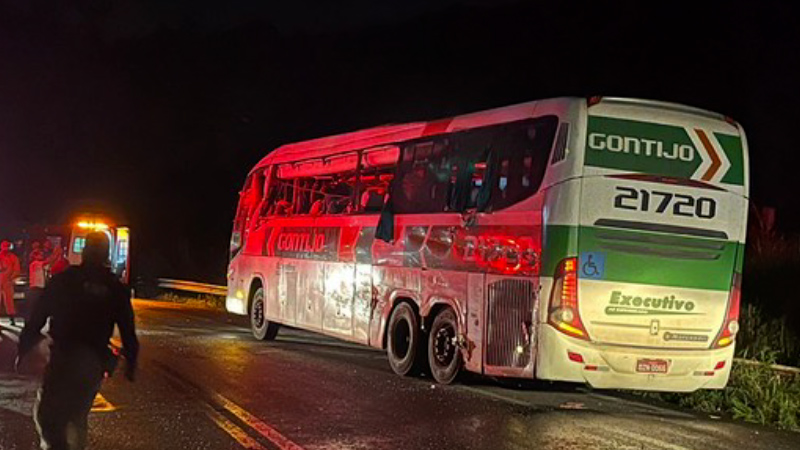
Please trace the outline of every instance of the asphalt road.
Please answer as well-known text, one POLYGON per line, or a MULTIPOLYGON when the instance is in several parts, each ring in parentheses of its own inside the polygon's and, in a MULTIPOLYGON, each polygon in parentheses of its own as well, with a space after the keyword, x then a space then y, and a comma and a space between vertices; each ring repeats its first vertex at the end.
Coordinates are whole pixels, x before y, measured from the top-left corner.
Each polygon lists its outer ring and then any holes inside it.
MULTIPOLYGON (((151 302, 137 302, 136 307, 143 358, 138 380, 132 385, 119 375, 107 381, 90 420, 90 449, 430 449, 725 449, 800 449, 800 434, 738 423, 645 403, 620 394, 549 385, 507 386, 482 378, 468 378, 453 386, 434 385, 429 378, 401 378, 392 373, 382 352, 299 331, 283 329, 274 343, 254 342, 242 320, 216 312, 151 302)), ((34 378, 14 376, 9 370, 14 351, 14 334, 5 330, 0 341, 0 450, 32 449, 37 438, 29 415, 36 388, 34 378)))

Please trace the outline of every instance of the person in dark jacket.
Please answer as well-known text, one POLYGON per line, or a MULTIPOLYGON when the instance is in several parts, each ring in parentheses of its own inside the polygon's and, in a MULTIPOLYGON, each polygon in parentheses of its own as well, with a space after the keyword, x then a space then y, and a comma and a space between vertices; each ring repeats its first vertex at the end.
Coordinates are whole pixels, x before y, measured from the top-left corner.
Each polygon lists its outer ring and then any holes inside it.
POLYGON ((17 363, 42 339, 41 330, 50 319, 51 355, 38 396, 34 414, 43 449, 57 450, 66 449, 84 449, 87 437, 87 418, 105 373, 113 370, 117 358, 108 348, 115 324, 119 329, 123 347, 121 352, 127 361, 125 375, 132 382, 137 367, 138 341, 135 334, 134 317, 129 292, 108 269, 109 242, 103 233, 91 233, 86 238, 81 265, 71 267, 50 279, 20 336, 17 363))

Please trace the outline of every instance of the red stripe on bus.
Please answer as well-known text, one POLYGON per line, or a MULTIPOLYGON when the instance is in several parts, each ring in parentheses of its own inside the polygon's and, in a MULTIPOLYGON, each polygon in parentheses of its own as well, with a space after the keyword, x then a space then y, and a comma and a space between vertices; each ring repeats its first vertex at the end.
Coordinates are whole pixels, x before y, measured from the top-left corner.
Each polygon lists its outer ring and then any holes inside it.
POLYGON ((724 191, 724 189, 701 181, 668 176, 644 174, 640 174, 620 174, 606 175, 606 177, 618 179, 633 180, 638 181, 658 183, 673 185, 678 185, 720 191, 724 191))
POLYGON ((428 122, 423 130, 422 135, 425 136, 440 134, 447 132, 447 130, 453 119, 443 119, 435 121, 428 122))

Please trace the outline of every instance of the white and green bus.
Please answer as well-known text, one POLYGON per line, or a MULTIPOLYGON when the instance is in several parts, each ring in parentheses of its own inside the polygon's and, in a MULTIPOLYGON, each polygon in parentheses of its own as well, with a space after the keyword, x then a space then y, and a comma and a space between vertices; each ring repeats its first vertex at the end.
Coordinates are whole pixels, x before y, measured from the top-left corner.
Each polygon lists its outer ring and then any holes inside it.
POLYGON ((241 193, 231 241, 227 309, 250 317, 253 334, 260 339, 274 339, 282 323, 386 350, 392 370, 403 375, 424 371, 443 383, 450 383, 461 370, 489 375, 583 382, 595 387, 674 391, 724 387, 729 377, 737 326, 748 200, 747 144, 741 126, 723 115, 677 104, 633 99, 594 97, 543 100, 434 121, 385 126, 283 146, 269 153, 251 170, 241 193))

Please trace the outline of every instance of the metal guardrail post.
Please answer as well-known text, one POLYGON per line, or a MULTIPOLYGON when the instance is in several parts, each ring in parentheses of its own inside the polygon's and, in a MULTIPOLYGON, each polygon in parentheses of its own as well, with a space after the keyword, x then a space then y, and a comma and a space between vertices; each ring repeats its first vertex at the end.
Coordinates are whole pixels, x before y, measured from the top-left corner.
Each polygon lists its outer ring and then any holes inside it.
MULTIPOLYGON (((767 365, 773 372, 780 372, 786 374, 796 375, 800 375, 800 368, 788 366, 777 364, 769 364, 767 365)), ((753 360, 746 359, 740 358, 734 358, 734 362, 741 364, 755 366, 760 366, 765 365, 765 363, 753 360)))

